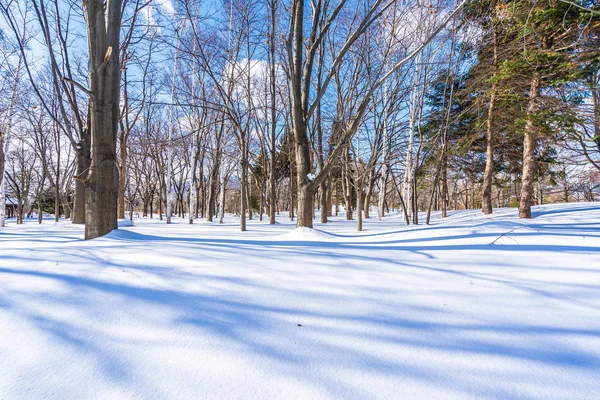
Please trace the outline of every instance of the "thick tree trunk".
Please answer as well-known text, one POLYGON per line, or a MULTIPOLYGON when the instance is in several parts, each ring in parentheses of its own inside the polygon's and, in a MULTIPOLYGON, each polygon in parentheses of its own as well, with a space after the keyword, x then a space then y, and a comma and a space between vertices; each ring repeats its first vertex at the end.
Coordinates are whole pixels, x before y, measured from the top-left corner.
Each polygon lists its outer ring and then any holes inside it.
POLYGON ((534 179, 536 163, 535 162, 535 151, 537 146, 538 128, 534 120, 534 115, 537 110, 537 104, 540 93, 540 77, 536 74, 532 80, 528 107, 527 112, 527 120, 524 133, 523 146, 523 159, 522 172, 521 191, 519 209, 519 218, 531 218, 531 207, 534 191, 534 179))
POLYGON ((91 239, 104 235, 117 228, 117 205, 119 174, 116 161, 116 148, 119 112, 120 66, 118 58, 119 52, 119 39, 121 23, 121 0, 114 0, 108 3, 108 9, 105 10, 104 2, 97 0, 84 0, 84 5, 88 33, 89 63, 88 67, 90 96, 90 109, 91 151, 92 159, 86 182, 86 214, 85 239, 91 239))
POLYGON ((298 198, 297 221, 297 227, 304 227, 313 228, 314 197, 314 190, 307 185, 299 185, 297 193, 298 198))

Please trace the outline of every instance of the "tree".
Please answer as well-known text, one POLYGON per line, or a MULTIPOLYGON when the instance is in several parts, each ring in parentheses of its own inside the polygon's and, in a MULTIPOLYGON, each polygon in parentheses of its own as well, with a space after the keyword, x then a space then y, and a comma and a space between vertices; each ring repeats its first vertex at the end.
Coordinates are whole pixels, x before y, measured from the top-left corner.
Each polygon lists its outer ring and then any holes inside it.
POLYGON ((122 4, 122 0, 107 0, 106 5, 101 0, 84 0, 83 4, 87 25, 89 61, 88 66, 89 100, 89 125, 91 137, 91 162, 88 174, 84 181, 86 188, 86 216, 85 239, 91 239, 104 235, 117 228, 117 205, 119 174, 117 166, 116 150, 119 116, 120 82, 119 41, 120 37, 122 4))

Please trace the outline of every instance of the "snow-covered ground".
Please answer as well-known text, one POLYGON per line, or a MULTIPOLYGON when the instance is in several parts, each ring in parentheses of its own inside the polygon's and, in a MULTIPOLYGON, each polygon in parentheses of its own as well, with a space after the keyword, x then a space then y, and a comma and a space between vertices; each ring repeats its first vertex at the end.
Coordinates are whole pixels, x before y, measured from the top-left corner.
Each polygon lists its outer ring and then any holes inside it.
POLYGON ((355 221, 343 221, 341 216, 326 225, 314 224, 319 231, 296 231, 283 214, 275 227, 253 220, 247 233, 240 233, 233 217, 225 225, 180 221, 168 226, 156 220, 140 220, 96 241, 84 242, 82 227, 48 221, 39 226, 33 221, 0 229, 0 399, 518 399, 600 399, 600 203, 582 203, 535 207, 532 221, 518 220, 515 209, 500 209, 490 218, 477 211, 456 211, 443 221, 436 212, 431 226, 405 226, 398 214, 381 221, 366 220, 364 232, 355 232, 355 221))

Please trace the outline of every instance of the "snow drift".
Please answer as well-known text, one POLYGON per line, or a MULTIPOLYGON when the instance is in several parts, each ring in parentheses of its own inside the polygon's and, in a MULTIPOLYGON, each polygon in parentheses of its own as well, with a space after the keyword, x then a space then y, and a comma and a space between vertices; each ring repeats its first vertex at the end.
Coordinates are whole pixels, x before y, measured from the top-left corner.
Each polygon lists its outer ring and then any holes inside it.
POLYGON ((119 399, 124 398, 299 399, 600 399, 600 204, 585 203, 535 207, 533 220, 519 220, 512 209, 496 210, 492 216, 483 216, 479 210, 454 211, 444 220, 435 212, 431 226, 405 226, 400 215, 387 215, 383 221, 365 220, 366 232, 355 232, 355 221, 332 218, 334 224, 316 224, 317 230, 295 230, 294 223, 282 218, 276 226, 249 220, 249 232, 241 233, 235 219, 229 217, 224 225, 172 224, 146 219, 98 240, 85 242, 81 226, 27 223, 0 230, 0 399, 119 399))

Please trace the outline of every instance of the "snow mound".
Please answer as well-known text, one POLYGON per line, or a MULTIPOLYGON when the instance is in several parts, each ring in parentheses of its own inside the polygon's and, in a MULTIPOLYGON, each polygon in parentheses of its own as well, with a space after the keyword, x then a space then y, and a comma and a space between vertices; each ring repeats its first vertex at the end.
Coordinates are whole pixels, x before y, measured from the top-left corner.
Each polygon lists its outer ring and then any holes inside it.
POLYGON ((306 227, 299 227, 287 233, 280 236, 282 239, 289 240, 295 240, 316 241, 331 240, 332 237, 333 236, 325 232, 319 230, 306 227))
POLYGON ((130 227, 134 226, 134 224, 132 220, 128 219, 119 219, 118 222, 118 226, 119 228, 126 227, 130 227))

